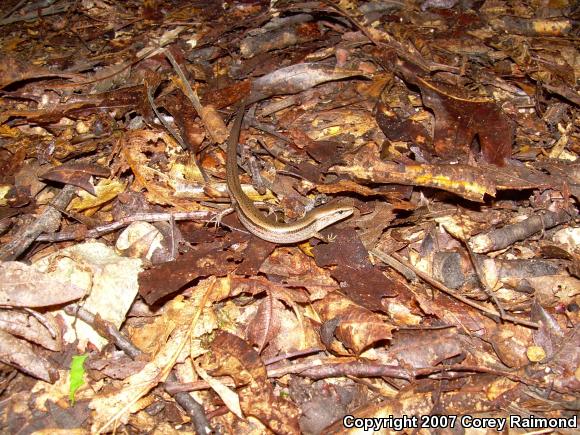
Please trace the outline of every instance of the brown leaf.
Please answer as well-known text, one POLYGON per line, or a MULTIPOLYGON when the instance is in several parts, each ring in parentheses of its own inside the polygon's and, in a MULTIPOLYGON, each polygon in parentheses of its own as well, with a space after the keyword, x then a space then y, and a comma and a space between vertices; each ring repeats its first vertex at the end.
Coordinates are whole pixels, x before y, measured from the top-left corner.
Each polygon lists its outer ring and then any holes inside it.
POLYGON ((55 352, 60 352, 62 349, 62 336, 55 320, 51 314, 47 313, 44 314, 44 322, 48 323, 50 329, 35 317, 27 312, 9 309, 11 310, 0 310, 0 329, 13 335, 20 337, 44 347, 45 348, 55 352), (54 337, 51 334, 57 331, 54 337))
POLYGON ((359 354, 368 347, 380 340, 388 340, 392 338, 391 332, 395 327, 387 322, 385 317, 370 311, 354 303, 337 292, 333 292, 326 296, 325 299, 315 302, 314 306, 323 321, 329 321, 336 318, 336 326, 334 330, 334 336, 346 347, 352 350, 354 353, 359 354))
POLYGON ((33 79, 55 77, 68 77, 73 78, 77 76, 76 74, 54 71, 49 70, 48 68, 40 67, 26 59, 20 59, 4 52, 2 56, 2 61, 0 64, 0 89, 4 88, 9 85, 18 82, 33 79))
POLYGON ((25 146, 20 146, 16 151, 12 153, 5 149, 0 149, 0 183, 9 183, 12 181, 13 177, 20 169, 23 165, 27 154, 25 146))
POLYGON ((332 230, 336 238, 333 243, 317 245, 314 250, 316 263, 320 267, 335 265, 330 274, 341 283, 341 290, 356 303, 370 310, 383 310, 382 298, 392 297, 400 293, 406 293, 406 289, 398 283, 387 277, 377 268, 371 264, 368 258, 368 252, 353 229, 332 230))
POLYGON ((503 363, 509 367, 514 368, 522 367, 530 363, 526 355, 526 351, 529 346, 533 344, 531 330, 516 325, 506 324, 497 325, 489 340, 492 345, 494 350, 503 363))
POLYGON ((387 350, 387 355, 385 359, 389 361, 396 360, 404 367, 411 367, 416 369, 434 366, 444 361, 456 356, 463 352, 465 346, 462 340, 458 339, 456 328, 448 328, 446 329, 432 330, 398 331, 394 334, 391 345, 387 350))
POLYGON ((265 292, 270 292, 274 298, 291 305, 295 303, 308 303, 309 301, 308 295, 303 290, 299 289, 285 287, 259 276, 252 278, 244 278, 232 277, 232 287, 236 287, 232 294, 247 293, 255 295, 265 292))
POLYGON ((273 50, 286 48, 295 45, 302 44, 320 38, 321 33, 317 23, 311 22, 301 22, 291 25, 281 26, 272 30, 254 35, 248 36, 240 43, 240 51, 245 58, 253 57, 258 54, 273 50))
POLYGON ((202 108, 202 113, 199 114, 204 121, 204 123, 213 141, 220 144, 224 142, 229 137, 229 133, 223 120, 213 105, 207 105, 202 108))
POLYGON ((378 150, 373 143, 363 147, 355 155, 345 155, 345 165, 331 167, 331 171, 341 174, 347 174, 358 179, 378 183, 395 183, 419 186, 428 186, 452 192, 464 198, 482 203, 486 194, 492 196, 496 196, 496 187, 492 179, 490 179, 488 171, 472 166, 458 164, 454 165, 448 164, 432 165, 424 164, 413 164, 403 165, 380 160, 378 150))
POLYGON ((174 92, 158 99, 156 102, 160 107, 164 107, 173 117, 176 125, 186 145, 196 154, 199 150, 200 146, 206 135, 204 129, 199 124, 192 122, 198 114, 189 101, 182 92, 174 92))
POLYGON ((40 122, 58 122, 63 116, 67 116, 71 118, 78 118, 84 112, 98 112, 101 108, 116 107, 132 107, 139 106, 146 94, 143 85, 131 86, 99 94, 83 95, 74 95, 65 103, 52 105, 48 108, 35 110, 6 110, 0 114, 0 122, 12 116, 17 117, 23 117, 31 121, 40 122))
POLYGON ((514 137, 514 129, 513 124, 494 101, 485 99, 478 99, 461 96, 440 84, 435 85, 423 79, 418 79, 417 83, 421 88, 424 104, 434 111, 435 117, 435 128, 433 140, 436 153, 443 158, 455 159, 459 156, 467 157, 474 138, 478 136, 481 147, 481 153, 486 161, 501 166, 505 165, 505 161, 511 156, 511 150, 514 137))
POLYGON ((94 196, 96 196, 96 192, 94 187, 90 180, 90 176, 95 176, 107 178, 111 175, 109 168, 107 168, 97 164, 87 163, 78 163, 73 162, 69 163, 66 163, 60 166, 50 169, 40 176, 44 179, 72 185, 82 188, 94 196))
POLYGON ((238 337, 229 333, 221 331, 217 335, 212 344, 210 354, 206 354, 205 361, 209 372, 214 376, 228 376, 232 377, 238 389, 242 411, 247 415, 255 417, 276 434, 299 434, 298 418, 299 412, 293 403, 281 397, 276 396, 268 379, 266 370, 257 353, 244 341, 238 337))
POLYGON ((0 264, 0 305, 16 306, 23 307, 43 307, 65 303, 81 298, 85 295, 85 290, 78 287, 73 284, 60 282, 49 275, 38 271, 33 267, 23 263, 9 261, 0 264))
POLYGON ((55 382, 59 377, 58 372, 49 361, 37 354, 35 350, 30 344, 23 340, 19 340, 10 334, 0 329, 0 361, 6 364, 16 367, 20 370, 36 378, 49 382, 55 382))
POLYGON ((427 314, 436 316, 444 322, 448 324, 460 324, 465 330, 474 332, 483 330, 494 327, 495 323, 475 310, 464 305, 448 296, 438 293, 433 297, 429 297, 419 294, 417 296, 417 301, 421 309, 427 314))
MULTIPOLYGON (((217 249, 215 242, 197 244, 192 250, 180 256, 173 261, 156 265, 142 272, 139 276, 139 292, 148 304, 152 304, 164 297, 179 290, 195 279, 212 275, 223 276, 239 268, 244 268, 253 271, 256 263, 260 263, 269 254, 274 245, 266 242, 258 245, 262 247, 267 246, 267 250, 258 252, 253 244, 249 244, 246 249, 234 252, 217 249), (250 267, 245 263, 250 262, 250 267)), ((224 244, 229 245, 237 243, 245 239, 245 235, 236 232, 225 239, 224 244)))
POLYGON ((378 104, 375 117, 378 125, 387 138, 391 141, 401 141, 410 142, 420 147, 425 151, 431 154, 434 152, 432 141, 433 139, 428 132, 424 125, 412 119, 403 119, 392 109, 383 103, 378 104))
MULTIPOLYGON (((269 276, 278 276, 287 286, 304 287, 311 293, 321 292, 324 296, 327 292, 336 288, 336 283, 332 278, 328 270, 318 267, 312 258, 301 251, 297 248, 291 247, 277 248, 267 259, 263 264, 259 271, 269 276)), ((292 295, 292 299, 301 302, 296 296, 297 292, 291 289, 292 295)), ((280 293, 276 293, 276 297, 288 302, 288 298, 284 298, 280 293)))
POLYGON ((284 305, 278 301, 273 300, 272 296, 267 296, 260 304, 257 312, 253 319, 251 319, 247 327, 246 332, 248 340, 259 347, 260 352, 271 340, 275 336, 280 332, 280 315, 277 313, 285 310, 284 305))

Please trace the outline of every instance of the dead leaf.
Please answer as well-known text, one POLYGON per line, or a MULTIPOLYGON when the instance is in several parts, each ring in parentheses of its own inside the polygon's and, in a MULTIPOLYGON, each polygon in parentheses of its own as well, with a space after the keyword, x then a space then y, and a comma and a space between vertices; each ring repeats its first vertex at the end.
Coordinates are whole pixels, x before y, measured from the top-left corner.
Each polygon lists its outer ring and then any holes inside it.
POLYGON ((50 169, 40 176, 42 178, 47 180, 56 181, 65 184, 69 184, 83 188, 85 190, 94 196, 97 196, 94 186, 90 181, 91 176, 95 176, 107 178, 111 175, 109 169, 96 164, 84 163, 66 163, 60 166, 50 169))
POLYGON ((289 401, 283 398, 275 396, 272 388, 267 378, 266 370, 255 351, 245 342, 236 336, 223 331, 218 333, 212 344, 212 352, 204 357, 203 365, 214 376, 222 376, 226 375, 232 377, 238 388, 241 408, 245 415, 256 417, 273 432, 279 434, 296 434, 300 433, 298 425, 298 409, 289 401))
POLYGON ((333 334, 346 348, 351 349, 354 353, 358 355, 373 344, 382 340, 390 340, 392 337, 391 331, 396 327, 387 322, 386 317, 372 312, 362 307, 357 305, 337 292, 333 292, 324 299, 314 303, 314 307, 323 321, 330 321, 335 320, 335 325, 333 334))
POLYGON ((65 279, 59 281, 55 276, 39 271, 37 268, 18 262, 9 261, 0 263, 0 305, 19 307, 43 307, 62 304, 81 298, 85 295, 86 290, 81 287, 69 282, 65 279))

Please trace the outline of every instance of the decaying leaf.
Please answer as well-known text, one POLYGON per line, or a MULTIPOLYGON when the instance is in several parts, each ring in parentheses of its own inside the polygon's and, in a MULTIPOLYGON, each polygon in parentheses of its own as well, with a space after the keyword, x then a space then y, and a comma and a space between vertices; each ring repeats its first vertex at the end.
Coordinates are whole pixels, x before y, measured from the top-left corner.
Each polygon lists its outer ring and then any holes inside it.
MULTIPOLYGON (((84 303, 83 307, 100 315, 118 327, 124 321, 125 316, 137 293, 137 275, 140 270, 141 260, 119 257, 112 248, 98 242, 89 242, 60 250, 38 261, 35 265, 37 269, 46 273, 49 269, 53 277, 65 277, 80 288, 86 289, 88 295, 84 303)), ((101 336, 90 326, 83 322, 76 322, 74 317, 63 314, 69 326, 69 330, 65 337, 66 341, 80 340, 82 348, 89 342, 98 347, 104 346, 108 341, 101 336), (74 328, 70 327, 73 323, 77 323, 74 328)))
POLYGON ((65 303, 81 298, 86 294, 86 289, 70 281, 65 277, 59 277, 55 274, 43 273, 36 268, 19 262, 4 262, 0 264, 0 305, 19 307, 43 307, 65 303))
POLYGON ((333 322, 334 328, 333 335, 347 348, 356 354, 360 354, 364 350, 379 341, 385 341, 386 344, 392 337, 391 332, 395 327, 387 322, 387 319, 353 303, 347 298, 336 292, 329 294, 325 299, 315 303, 314 307, 320 316, 323 322, 333 322))
POLYGON ((63 350, 62 332, 56 319, 50 313, 44 313, 42 316, 29 312, 4 309, 0 311, 0 329, 15 336, 39 345, 54 352, 59 352, 63 350))
POLYGON ((435 114, 435 127, 433 141, 435 150, 441 157, 452 158, 468 154, 473 141, 477 137, 479 141, 482 155, 487 162, 502 166, 511 155, 511 147, 514 131, 512 123, 493 100, 485 99, 476 99, 458 95, 449 88, 443 88, 441 84, 435 85, 423 79, 419 79, 425 105, 433 110, 435 114))
POLYGON ((97 208, 108 203, 125 190, 126 184, 117 181, 103 180, 95 187, 94 196, 92 193, 80 192, 79 197, 74 199, 69 206, 71 210, 79 212, 83 211, 90 215, 98 210, 97 208))
POLYGON ((212 344, 212 352, 205 357, 203 364, 210 373, 215 376, 227 375, 233 378, 238 388, 241 408, 245 415, 256 417, 273 432, 279 434, 299 434, 298 421, 298 411, 292 403, 281 397, 276 396, 267 380, 266 369, 259 360, 258 355, 250 346, 238 337, 225 332, 219 332, 212 344))
POLYGON ((252 89, 247 103, 249 104, 263 99, 273 95, 294 94, 316 86, 316 85, 330 81, 359 76, 364 78, 364 73, 361 71, 341 69, 327 65, 315 63, 302 63, 279 69, 257 79, 252 84, 252 89))
POLYGON ((53 364, 46 359, 37 355, 34 348, 30 344, 23 340, 19 339, 0 329, 0 361, 5 364, 16 367, 29 375, 47 382, 55 382, 59 376, 57 371, 53 364))
POLYGON ((83 163, 68 163, 49 170, 42 174, 41 178, 48 180, 60 182, 66 184, 71 184, 82 188, 94 196, 98 196, 93 185, 90 181, 91 176, 105 177, 105 178, 110 176, 110 170, 100 165, 83 163))
POLYGON ((124 380, 123 385, 113 391, 96 395, 91 401, 90 405, 95 411, 95 418, 93 422, 93 430, 102 431, 121 421, 127 421, 130 414, 142 409, 150 404, 141 399, 154 387, 165 380, 174 365, 184 350, 193 357, 197 357, 201 353, 197 339, 202 335, 212 331, 215 327, 212 315, 207 322, 203 315, 206 304, 210 302, 216 297, 213 293, 216 288, 216 280, 211 278, 200 283, 196 288, 191 302, 184 302, 180 296, 173 300, 160 324, 166 326, 164 339, 158 347, 148 363, 138 372, 124 380), (190 343, 190 349, 185 348, 190 343))

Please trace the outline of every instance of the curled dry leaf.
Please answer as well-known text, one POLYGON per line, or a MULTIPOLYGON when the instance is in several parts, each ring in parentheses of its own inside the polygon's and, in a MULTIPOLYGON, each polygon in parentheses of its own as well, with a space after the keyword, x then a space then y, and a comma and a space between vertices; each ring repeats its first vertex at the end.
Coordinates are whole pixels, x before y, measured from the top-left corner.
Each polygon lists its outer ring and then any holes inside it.
POLYGON ((74 198, 69 205, 70 210, 79 212, 84 211, 88 214, 92 214, 98 210, 98 208, 108 203, 125 190, 126 183, 120 182, 116 180, 102 180, 95 188, 94 194, 88 194, 84 191, 79 192, 78 198, 74 198))
POLYGON ((257 345, 259 351, 263 350, 262 357, 267 358, 282 354, 290 353, 307 349, 321 348, 320 338, 315 330, 314 323, 304 314, 301 306, 287 299, 285 301, 289 306, 284 305, 277 299, 281 296, 272 291, 273 303, 269 302, 268 296, 260 305, 255 317, 251 321, 246 329, 248 341, 257 345))
POLYGON ((66 163, 62 165, 51 169, 42 174, 41 178, 48 180, 55 181, 65 184, 70 184, 81 188, 88 192, 94 196, 98 196, 93 185, 90 181, 91 176, 97 176, 106 178, 110 176, 110 169, 97 164, 87 163, 66 163))
POLYGON ((282 49, 317 39, 322 36, 317 24, 310 22, 306 22, 312 20, 312 16, 305 14, 300 14, 280 19, 276 26, 272 30, 261 32, 257 35, 247 36, 240 44, 240 51, 244 58, 249 58, 259 54, 278 49, 282 49), (286 25, 281 23, 286 21, 286 25))
POLYGON ((215 107, 211 105, 203 106, 200 115, 203 119, 205 126, 213 141, 220 144, 224 142, 229 137, 229 133, 226 127, 222 118, 217 111, 215 107))
POLYGON ((0 361, 6 364, 16 367, 20 370, 36 378, 52 383, 58 379, 58 373, 55 367, 46 359, 38 355, 38 352, 28 343, 24 340, 19 339, 0 329, 0 361))
POLYGON ((0 310, 0 329, 13 335, 37 344, 56 353, 62 350, 62 339, 61 332, 53 316, 49 313, 43 313, 43 319, 48 325, 42 323, 35 317, 27 312, 12 310, 0 310))
POLYGON ((0 67, 0 90, 11 84, 22 81, 32 79, 55 77, 68 77, 72 78, 77 77, 77 75, 63 72, 53 71, 49 68, 29 64, 28 59, 24 60, 18 57, 4 53, 3 56, 3 60, 0 67))
POLYGON ((580 294, 580 287, 578 278, 564 274, 550 275, 526 278, 530 287, 534 290, 538 302, 547 307, 553 307, 558 304, 562 304, 566 305, 576 303, 580 294))
POLYGON ((447 329, 425 330, 401 330, 394 333, 389 347, 379 357, 380 361, 385 364, 391 364, 396 360, 400 366, 417 369, 429 367, 436 365, 440 362, 456 357, 461 354, 466 345, 465 340, 458 339, 456 328, 445 328, 447 329))
POLYGON ((238 396, 229 388, 225 384, 218 380, 208 375, 206 371, 194 362, 194 366, 196 371, 199 376, 211 386, 214 391, 218 394, 230 411, 234 413, 238 418, 242 419, 244 418, 241 410, 238 396))
POLYGON ((177 152, 179 146, 168 134, 141 130, 137 130, 124 135, 121 154, 123 161, 121 169, 125 169, 128 165, 135 176, 137 184, 147 189, 147 198, 152 202, 164 205, 170 204, 180 208, 189 209, 193 207, 200 208, 187 198, 181 198, 176 195, 176 189, 171 187, 171 183, 180 184, 183 180, 173 179, 172 175, 158 169, 150 162, 156 158, 177 152))
POLYGON ((270 73, 255 80, 252 84, 252 89, 248 99, 247 104, 253 103, 274 95, 294 94, 311 88, 322 83, 330 81, 359 76, 363 78, 366 74, 359 70, 350 70, 338 68, 328 65, 316 63, 301 63, 282 68, 270 73))
POLYGON ((359 354, 367 348, 378 341, 383 340, 388 340, 392 338, 391 331, 397 327, 388 323, 386 317, 372 312, 354 303, 349 299, 337 292, 328 294, 325 299, 315 302, 314 307, 323 321, 329 321, 336 318, 336 325, 334 329, 334 336, 347 348, 352 350, 355 354, 359 354))
POLYGON ((260 353, 272 339, 280 333, 280 318, 285 310, 285 306, 278 301, 274 300, 271 294, 267 294, 265 299, 261 302, 255 315, 248 325, 246 336, 249 341, 258 347, 260 353))
POLYGON ((121 233, 117 239, 116 245, 116 249, 127 256, 133 258, 151 259, 155 251, 163 248, 162 244, 163 236, 159 230, 153 225, 147 222, 133 222, 121 233))
POLYGON ((214 376, 231 376, 238 387, 241 408, 245 415, 255 417, 276 434, 300 434, 298 423, 299 412, 293 403, 281 397, 276 396, 267 378, 266 368, 260 360, 258 354, 244 341, 238 337, 229 333, 222 331, 216 335, 211 347, 212 352, 204 356, 202 365, 214 376))

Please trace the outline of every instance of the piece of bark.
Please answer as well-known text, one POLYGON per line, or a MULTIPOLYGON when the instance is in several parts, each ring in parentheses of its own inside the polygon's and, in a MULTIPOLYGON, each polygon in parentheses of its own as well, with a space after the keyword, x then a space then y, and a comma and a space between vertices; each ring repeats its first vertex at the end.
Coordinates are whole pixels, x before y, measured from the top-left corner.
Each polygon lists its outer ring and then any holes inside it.
POLYGON ((546 211, 544 214, 537 214, 532 216, 525 220, 512 225, 507 225, 499 229, 484 234, 480 234, 470 239, 468 243, 472 250, 476 253, 486 253, 503 249, 540 231, 554 227, 563 223, 569 222, 573 217, 565 211, 561 210, 557 212, 546 211))

